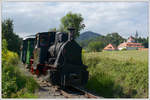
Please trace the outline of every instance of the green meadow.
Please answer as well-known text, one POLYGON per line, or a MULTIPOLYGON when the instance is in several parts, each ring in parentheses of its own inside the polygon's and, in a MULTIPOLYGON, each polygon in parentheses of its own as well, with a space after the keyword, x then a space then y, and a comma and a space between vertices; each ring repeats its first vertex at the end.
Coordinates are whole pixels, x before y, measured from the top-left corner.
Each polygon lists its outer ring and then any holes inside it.
POLYGON ((129 51, 109 51, 97 52, 83 53, 83 60, 84 64, 88 66, 89 76, 89 80, 87 86, 86 84, 86 88, 87 88, 94 91, 101 96, 108 98, 147 98, 148 96, 148 51, 144 51, 133 50, 129 51))

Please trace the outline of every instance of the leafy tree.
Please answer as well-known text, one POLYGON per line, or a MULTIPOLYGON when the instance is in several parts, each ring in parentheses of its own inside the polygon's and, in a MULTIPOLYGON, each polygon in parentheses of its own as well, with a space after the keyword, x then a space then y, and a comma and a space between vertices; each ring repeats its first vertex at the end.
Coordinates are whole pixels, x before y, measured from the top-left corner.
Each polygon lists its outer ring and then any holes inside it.
POLYGON ((2 39, 6 39, 8 46, 7 45, 8 50, 16 52, 19 54, 20 52, 20 48, 22 41, 22 40, 19 36, 14 33, 13 26, 13 20, 9 19, 7 19, 3 21, 2 24, 2 39))
POLYGON ((81 14, 78 14, 74 13, 74 14, 71 12, 70 12, 65 15, 67 16, 62 17, 61 20, 60 29, 59 29, 62 33, 62 31, 67 32, 69 31, 67 29, 70 27, 74 27, 75 29, 75 33, 76 31, 75 37, 78 37, 80 33, 81 30, 84 29, 85 25, 83 23, 83 16, 82 18, 81 14))
POLYGON ((137 37, 137 42, 139 43, 143 43, 142 44, 145 48, 149 48, 148 47, 149 38, 148 37, 146 38, 139 37, 138 39, 137 37))
POLYGON ((121 37, 118 33, 109 33, 111 34, 107 34, 105 38, 106 41, 107 39, 107 44, 111 43, 112 44, 116 46, 117 46, 125 40, 125 39, 121 37))
POLYGON ((51 28, 47 31, 51 32, 49 31, 55 31, 55 32, 59 31, 55 28, 51 28))
POLYGON ((97 51, 102 51, 102 50, 104 47, 104 43, 99 41, 93 41, 95 42, 90 42, 88 46, 88 48, 90 51, 99 52, 97 51))
POLYGON ((149 48, 148 47, 149 38, 147 37, 148 38, 143 38, 139 37, 138 40, 139 43, 142 43, 145 48, 149 48))
POLYGON ((144 47, 147 48, 148 48, 149 38, 148 36, 147 38, 143 43, 144 47))

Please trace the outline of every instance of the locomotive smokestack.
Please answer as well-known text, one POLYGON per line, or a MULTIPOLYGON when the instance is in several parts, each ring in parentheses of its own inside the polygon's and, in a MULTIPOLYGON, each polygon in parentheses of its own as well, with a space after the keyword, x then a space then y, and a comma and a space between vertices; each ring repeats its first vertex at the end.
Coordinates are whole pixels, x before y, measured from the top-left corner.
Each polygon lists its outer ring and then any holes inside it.
POLYGON ((75 34, 75 28, 68 28, 69 32, 68 37, 68 41, 70 41, 74 40, 75 36, 74 38, 75 34))

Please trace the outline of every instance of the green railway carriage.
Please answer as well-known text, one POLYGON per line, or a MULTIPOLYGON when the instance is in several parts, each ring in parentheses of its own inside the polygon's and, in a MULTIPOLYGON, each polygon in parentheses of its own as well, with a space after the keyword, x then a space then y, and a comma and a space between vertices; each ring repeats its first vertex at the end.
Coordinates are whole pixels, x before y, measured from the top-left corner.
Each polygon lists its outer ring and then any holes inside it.
POLYGON ((23 41, 21 53, 21 59, 24 64, 25 64, 26 60, 26 56, 27 48, 27 40, 25 39, 23 39, 23 41))
POLYGON ((30 59, 33 58, 33 53, 35 42, 35 36, 33 35, 31 35, 29 36, 25 38, 24 37, 23 43, 22 56, 22 57, 24 64, 30 64, 30 59))
POLYGON ((28 41, 27 46, 28 44, 27 50, 26 63, 26 64, 30 64, 30 59, 33 58, 33 54, 34 46, 34 38, 32 38, 28 39, 28 41))

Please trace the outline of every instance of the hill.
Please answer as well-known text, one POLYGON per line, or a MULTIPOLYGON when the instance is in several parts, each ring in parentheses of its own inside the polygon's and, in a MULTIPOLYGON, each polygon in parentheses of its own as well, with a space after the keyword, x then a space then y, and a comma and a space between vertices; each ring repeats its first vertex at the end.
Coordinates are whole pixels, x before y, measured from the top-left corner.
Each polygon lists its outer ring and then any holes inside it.
POLYGON ((91 39, 95 38, 102 35, 99 34, 91 31, 87 31, 82 33, 81 34, 77 39, 77 41, 80 41, 78 42, 91 39))

